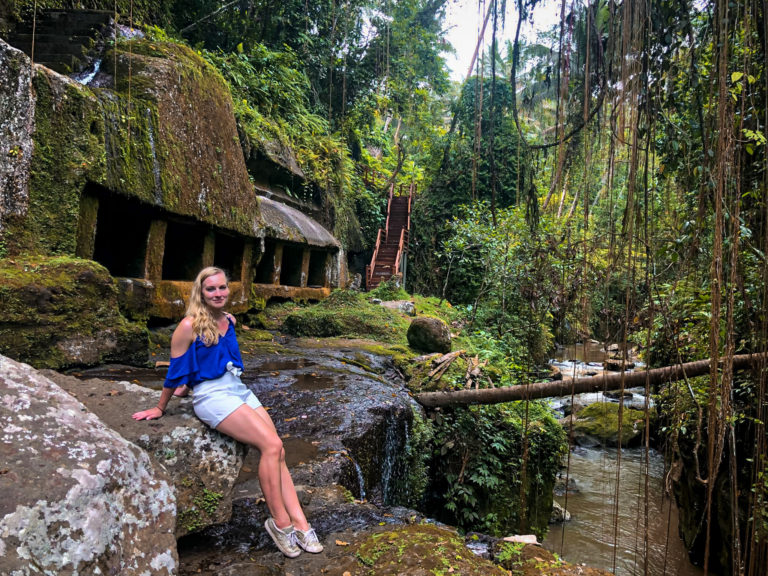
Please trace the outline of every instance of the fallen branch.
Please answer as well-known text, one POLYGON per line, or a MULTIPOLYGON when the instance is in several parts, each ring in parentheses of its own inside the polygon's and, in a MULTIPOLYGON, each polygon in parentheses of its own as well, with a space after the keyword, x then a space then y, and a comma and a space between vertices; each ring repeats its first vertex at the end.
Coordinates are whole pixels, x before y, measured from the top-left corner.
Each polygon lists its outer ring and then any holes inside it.
MULTIPOLYGON (((549 382, 541 382, 524 385, 487 389, 463 390, 448 392, 426 392, 415 395, 415 399, 424 406, 429 407, 478 404, 492 404, 520 400, 556 397, 579 393, 621 389, 623 380, 624 388, 643 386, 648 382, 651 386, 710 373, 710 359, 632 373, 608 374, 593 377, 569 379, 549 382)), ((749 355, 738 355, 733 357, 733 370, 741 370, 764 363, 768 360, 768 353, 749 355)))
POLYGON ((464 354, 464 349, 446 354, 437 360, 433 360, 433 364, 438 366, 428 373, 428 378, 431 379, 434 377, 436 381, 440 379, 455 359, 464 354))
POLYGON ((438 365, 450 360, 451 362, 457 357, 465 353, 464 349, 452 352, 443 355, 439 358, 433 361, 433 365, 438 365))

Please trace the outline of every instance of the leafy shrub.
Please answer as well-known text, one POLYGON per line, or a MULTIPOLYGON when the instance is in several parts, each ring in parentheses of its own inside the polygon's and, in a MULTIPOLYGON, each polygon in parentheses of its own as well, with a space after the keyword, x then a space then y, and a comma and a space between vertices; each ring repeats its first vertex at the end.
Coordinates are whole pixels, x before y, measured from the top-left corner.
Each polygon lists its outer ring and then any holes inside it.
POLYGON ((545 404, 534 402, 528 404, 527 457, 524 453, 525 404, 520 403, 450 409, 432 413, 435 432, 435 448, 431 468, 442 472, 434 480, 431 497, 432 511, 440 520, 456 525, 465 530, 475 530, 497 535, 522 530, 530 530, 540 535, 545 533, 552 506, 552 493, 555 477, 567 448, 565 433, 545 404))

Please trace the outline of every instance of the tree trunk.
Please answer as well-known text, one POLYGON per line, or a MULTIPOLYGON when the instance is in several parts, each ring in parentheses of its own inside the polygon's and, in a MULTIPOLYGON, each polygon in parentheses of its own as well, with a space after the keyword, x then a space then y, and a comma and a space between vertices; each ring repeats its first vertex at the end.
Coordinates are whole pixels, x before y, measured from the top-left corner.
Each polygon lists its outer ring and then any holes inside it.
MULTIPOLYGON (((580 393, 620 389, 623 381, 625 388, 644 386, 648 378, 651 386, 710 373, 710 359, 649 370, 629 373, 604 374, 600 376, 579 378, 506 387, 474 390, 462 390, 450 392, 428 392, 415 395, 415 399, 425 407, 433 407, 454 405, 491 404, 521 400, 566 396, 572 393, 580 393)), ((733 370, 741 370, 768 360, 768 353, 749 355, 738 355, 733 357, 733 370)))

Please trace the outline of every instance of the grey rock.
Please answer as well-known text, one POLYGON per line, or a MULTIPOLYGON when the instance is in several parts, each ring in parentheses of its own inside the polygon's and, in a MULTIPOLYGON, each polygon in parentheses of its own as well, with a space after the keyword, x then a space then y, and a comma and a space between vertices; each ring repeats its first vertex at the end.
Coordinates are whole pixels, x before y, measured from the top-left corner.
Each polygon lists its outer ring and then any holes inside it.
POLYGON ((394 310, 397 310, 409 316, 416 316, 415 304, 411 301, 407 300, 393 300, 391 301, 380 301, 381 306, 394 310))
POLYGON ((359 273, 355 273, 350 280, 348 287, 348 289, 359 292, 362 288, 362 275, 359 273))
POLYGON ((164 418, 148 421, 133 421, 130 414, 156 405, 160 392, 125 381, 113 382, 97 379, 82 380, 50 371, 42 371, 46 376, 81 401, 107 425, 120 432, 123 437, 143 448, 157 465, 167 472, 175 491, 178 520, 174 531, 177 538, 200 530, 210 525, 227 521, 231 516, 233 489, 246 453, 245 446, 208 427, 194 415, 191 398, 172 399, 164 418))
POLYGON ((603 394, 606 398, 617 400, 623 396, 624 399, 632 399, 635 395, 631 392, 623 391, 623 395, 621 391, 604 391, 603 394))
POLYGON ((415 306, 413 302, 408 301, 404 301, 400 304, 399 308, 401 311, 410 316, 416 316, 415 306))
POLYGON ((411 323, 407 332, 407 337, 409 345, 414 348, 426 352, 436 352, 447 353, 451 351, 451 337, 450 330, 447 324, 439 319, 425 316, 415 318, 411 323))
POLYGON ((107 427, 74 398, 29 366, 0 356, 0 456, 4 468, 0 481, 0 573, 21 576, 36 574, 72 574, 171 575, 177 573, 178 560, 174 532, 176 506, 173 490, 164 472, 154 465, 145 452, 107 427))
POLYGON ((571 517, 570 513, 561 505, 557 502, 553 500, 553 505, 552 512, 549 523, 552 524, 558 524, 571 521, 571 517))
POLYGON ((578 399, 572 402, 570 398, 568 398, 563 401, 562 406, 563 413, 566 417, 572 414, 576 414, 583 409, 585 405, 578 400, 578 399))
POLYGON ((573 432, 572 442, 577 445, 586 448, 593 448, 598 447, 603 445, 601 441, 597 438, 591 435, 585 433, 577 429, 576 428, 573 432))
POLYGON ((0 39, 0 240, 2 235, 4 221, 10 217, 26 214, 29 198, 30 165, 33 148, 32 134, 34 130, 35 100, 31 84, 31 66, 28 58, 24 53, 10 46, 0 39))

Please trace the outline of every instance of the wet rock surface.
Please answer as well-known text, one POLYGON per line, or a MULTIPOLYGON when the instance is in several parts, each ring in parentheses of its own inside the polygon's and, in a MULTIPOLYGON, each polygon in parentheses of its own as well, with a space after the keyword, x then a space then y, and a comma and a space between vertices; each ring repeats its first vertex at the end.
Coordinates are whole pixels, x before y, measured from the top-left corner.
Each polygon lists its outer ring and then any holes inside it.
POLYGON ((166 474, 152 463, 144 451, 108 428, 81 403, 29 366, 0 356, 0 463, 0 574, 121 574, 127 576, 145 574, 170 575, 177 573, 176 541, 174 537, 175 505, 172 487, 166 474))
MULTIPOLYGON (((383 504, 407 497, 406 469, 398 455, 404 453, 412 410, 421 410, 407 393, 404 384, 386 358, 365 351, 358 343, 318 349, 313 341, 294 341, 270 350, 253 350, 247 341, 241 343, 245 368, 242 378, 268 410, 284 442, 287 462, 308 516, 327 549, 322 555, 305 554, 295 560, 287 560, 276 549, 262 526, 268 515, 258 482, 258 450, 249 451, 242 464, 232 464, 239 473, 232 490, 232 518, 179 541, 182 574, 320 574, 338 562, 334 547, 340 556, 348 555, 348 545, 336 545, 336 539, 346 543, 380 525, 402 524, 423 518, 413 510, 383 504)), ((78 384, 74 377, 59 378, 77 388, 94 410, 117 420, 156 401, 157 392, 124 380, 159 388, 164 371, 116 366, 107 366, 76 372, 85 381, 78 384)), ((196 421, 189 400, 172 401, 167 416, 157 421, 135 423, 128 418, 116 425, 121 432, 136 438, 142 431, 153 440, 145 441, 148 451, 156 456, 163 445, 159 439, 168 436, 174 428, 196 421)), ((194 454, 186 465, 193 466, 194 454)))

